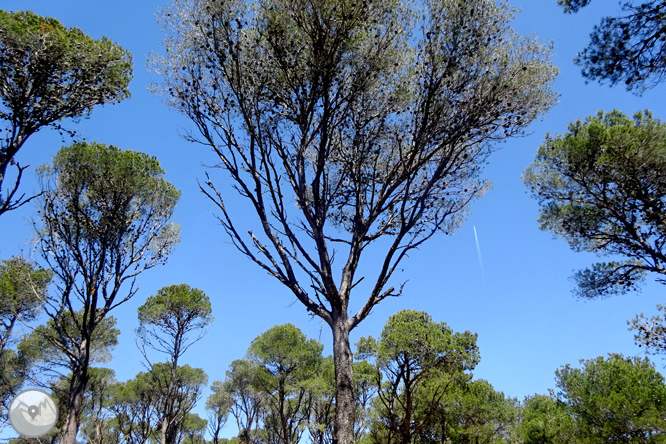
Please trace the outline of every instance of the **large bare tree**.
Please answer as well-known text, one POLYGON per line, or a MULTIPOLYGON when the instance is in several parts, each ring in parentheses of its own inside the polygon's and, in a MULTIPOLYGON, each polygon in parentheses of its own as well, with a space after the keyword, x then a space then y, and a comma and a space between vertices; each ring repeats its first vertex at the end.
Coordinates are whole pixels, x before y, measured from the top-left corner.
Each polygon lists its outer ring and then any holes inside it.
POLYGON ((428 0, 420 7, 400 0, 261 0, 250 3, 243 1, 178 0, 162 13, 166 33, 164 57, 154 57, 154 69, 164 76, 156 90, 164 95, 169 105, 187 115, 196 128, 187 138, 213 149, 237 192, 257 214, 259 230, 241 229, 227 204, 230 190, 215 185, 208 175, 202 189, 218 207, 224 228, 239 250, 292 291, 309 312, 323 319, 332 329, 336 380, 336 443, 353 443, 354 410, 353 373, 349 334, 384 298, 400 295, 403 286, 390 279, 407 254, 439 231, 451 234, 464 220, 471 201, 482 195, 489 185, 479 177, 482 167, 498 141, 521 134, 526 126, 555 103, 556 95, 550 89, 557 71, 549 60, 549 46, 515 34, 509 25, 513 13, 507 5, 488 0, 428 0), (362 256, 372 244, 384 252, 363 303, 350 308, 352 291, 363 277, 357 276, 362 256))

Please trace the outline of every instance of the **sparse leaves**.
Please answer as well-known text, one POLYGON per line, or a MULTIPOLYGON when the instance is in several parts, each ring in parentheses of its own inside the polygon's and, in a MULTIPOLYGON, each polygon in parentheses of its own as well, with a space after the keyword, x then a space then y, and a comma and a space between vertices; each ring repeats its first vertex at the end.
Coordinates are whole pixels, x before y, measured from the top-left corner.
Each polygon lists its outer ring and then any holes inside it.
MULTIPOLYGON (((623 15, 616 17, 604 17, 599 24, 594 27, 589 45, 576 57, 575 62, 583 68, 582 73, 586 79, 602 82, 609 81, 611 85, 624 83, 627 89, 639 95, 663 81, 666 73, 666 26, 664 22, 666 7, 664 0, 649 0, 642 3, 627 2, 622 4, 623 15)), ((562 5, 565 12, 569 13, 577 11, 588 4, 591 0, 558 0, 558 4, 562 5)))
POLYGON ((550 89, 558 70, 549 62, 550 48, 532 39, 516 35, 509 25, 513 12, 507 4, 486 0, 425 1, 422 6, 402 0, 340 1, 266 0, 252 3, 244 1, 177 0, 161 17, 166 27, 165 57, 153 57, 153 68, 164 77, 155 88, 170 106, 188 116, 197 130, 187 138, 212 148, 236 189, 257 216, 259 229, 240 228, 226 204, 229 191, 217 188, 209 176, 201 188, 220 210, 219 219, 236 248, 291 290, 308 311, 326 321, 333 331, 336 372, 337 439, 344 444, 353 442, 354 406, 352 358, 348 335, 384 298, 401 295, 402 285, 390 285, 394 272, 407 254, 438 232, 453 233, 465 219, 470 203, 489 188, 480 171, 498 141, 521 134, 524 128, 553 105, 557 96, 550 89), (376 265, 370 291, 356 313, 349 311, 352 290, 362 278, 356 275, 364 250, 381 238, 386 252, 376 265), (414 45, 416 33, 424 37, 414 45), (335 255, 343 261, 334 266, 335 255))

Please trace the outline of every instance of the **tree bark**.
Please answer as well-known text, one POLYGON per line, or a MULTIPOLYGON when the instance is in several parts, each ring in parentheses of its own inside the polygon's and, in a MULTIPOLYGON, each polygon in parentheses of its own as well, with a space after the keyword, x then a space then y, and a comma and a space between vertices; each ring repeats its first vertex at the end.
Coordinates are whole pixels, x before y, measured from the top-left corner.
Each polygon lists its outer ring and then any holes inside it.
POLYGON ((89 363, 89 356, 88 341, 83 340, 80 346, 80 349, 84 355, 80 361, 80 366, 76 369, 73 372, 68 395, 67 410, 64 414, 64 419, 62 428, 60 434, 60 444, 77 444, 76 439, 80 424, 79 418, 82 406, 83 398, 89 379, 88 373, 89 363))
POLYGON ((335 367, 336 389, 336 399, 335 418, 333 444, 354 444, 354 430, 355 408, 353 377, 353 359, 349 339, 350 328, 351 324, 348 319, 346 312, 334 317, 332 326, 333 334, 333 351, 335 367))
POLYGON ((169 379, 164 407, 163 415, 160 426, 160 444, 173 444, 177 433, 174 429, 175 424, 173 398, 174 396, 177 365, 178 356, 174 357, 170 371, 169 379))

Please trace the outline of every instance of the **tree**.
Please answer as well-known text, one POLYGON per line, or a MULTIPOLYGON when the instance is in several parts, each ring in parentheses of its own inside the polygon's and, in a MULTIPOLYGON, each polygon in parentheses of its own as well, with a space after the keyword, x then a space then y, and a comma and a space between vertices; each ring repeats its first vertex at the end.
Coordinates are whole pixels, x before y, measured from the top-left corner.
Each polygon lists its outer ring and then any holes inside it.
POLYGON ((3 260, 0 266, 0 328, 2 328, 2 335, 0 335, 0 355, 10 343, 10 339, 17 322, 28 322, 35 319, 45 300, 46 290, 53 273, 43 269, 21 257, 15 257, 8 260, 3 260))
POLYGON ((575 421, 575 438, 579 442, 658 443, 663 442, 666 431, 666 422, 663 418, 666 411, 666 387, 663 376, 658 373, 647 359, 633 358, 625 358, 619 354, 610 354, 607 359, 600 357, 586 361, 582 360, 583 368, 573 368, 568 364, 556 371, 556 385, 558 390, 555 394, 557 401, 563 403, 575 421))
POLYGON ((574 420, 568 413, 564 404, 547 395, 534 395, 525 398, 520 409, 521 418, 513 432, 516 436, 516 440, 525 444, 567 444, 575 441, 573 433, 575 426, 574 420))
POLYGON ((323 359, 321 353, 324 346, 312 338, 308 340, 301 330, 290 323, 273 327, 253 340, 248 351, 248 358, 258 365, 259 372, 255 382, 257 389, 265 394, 263 423, 270 444, 298 444, 310 416, 311 381, 317 373, 323 359))
POLYGON ((207 444, 204 436, 207 426, 207 421, 196 414, 188 413, 179 430, 179 435, 176 442, 180 444, 207 444))
MULTIPOLYGON (((13 439, 9 438, 8 442, 12 444, 59 444, 60 442, 59 437, 63 422, 62 415, 58 414, 56 423, 51 431, 39 438, 28 438, 20 435, 13 439)), ((52 380, 48 387, 50 391, 58 412, 62 412, 65 408, 65 402, 60 395, 66 391, 64 389, 68 383, 66 377, 59 377, 61 378, 52 380)))
POLYGON ((179 444, 185 437, 180 433, 185 429, 189 420, 190 431, 197 433, 206 427, 205 421, 200 418, 196 421, 196 428, 190 413, 202 395, 203 388, 208 381, 207 376, 201 368, 193 368, 186 364, 178 367, 174 374, 170 363, 155 363, 149 373, 149 379, 156 396, 154 408, 156 419, 153 426, 156 431, 156 440, 179 444), (165 416, 168 420, 165 434, 165 416), (204 421, 202 429, 200 421, 204 421))
POLYGON ((470 376, 463 372, 474 369, 479 360, 476 336, 467 331, 463 333, 455 333, 443 322, 436 324, 426 312, 411 310, 403 310, 389 318, 378 341, 371 337, 360 339, 357 345, 360 357, 372 357, 375 362, 375 384, 378 390, 376 404, 381 423, 388 429, 386 433, 393 436, 396 441, 402 444, 411 444, 436 413, 439 404, 447 392, 452 390, 458 384, 467 380, 470 376))
POLYGON ((132 380, 114 385, 109 408, 113 418, 110 422, 111 434, 118 436, 120 441, 130 444, 145 444, 149 442, 159 442, 162 438, 162 425, 165 414, 164 409, 166 405, 170 405, 169 433, 173 432, 173 443, 180 444, 186 440, 190 444, 200 443, 200 439, 206 427, 206 421, 189 413, 201 396, 203 387, 208 380, 204 370, 185 365, 179 366, 174 374, 169 363, 154 363, 148 372, 141 372, 132 380), (172 391, 168 392, 170 386, 172 391))
POLYGON ((16 161, 15 156, 29 137, 44 127, 54 127, 61 132, 65 131, 60 122, 66 118, 77 118, 90 114, 95 105, 118 102, 130 96, 127 88, 132 76, 132 59, 130 53, 107 38, 96 40, 86 35, 78 28, 67 28, 54 18, 42 17, 28 11, 10 12, 0 10, 0 120, 5 121, 5 130, 0 139, 0 214, 19 207, 35 197, 16 196, 23 173, 27 166, 22 166, 16 161), (2 186, 9 165, 15 165, 18 171, 13 188, 2 194, 2 186))
MULTIPOLYGON (((68 312, 62 312, 56 319, 50 319, 44 324, 36 327, 18 343, 17 348, 20 355, 27 360, 33 369, 32 373, 50 377, 50 381, 42 381, 33 377, 34 382, 48 387, 53 381, 64 380, 71 382, 72 375, 70 372, 75 355, 74 351, 82 341, 81 333, 78 327, 83 321, 84 314, 81 310, 73 316, 68 312)), ((120 330, 116 328, 116 318, 109 314, 100 321, 90 337, 89 354, 89 364, 105 363, 111 359, 111 351, 117 344, 120 330)), ((65 390, 59 385, 55 390, 65 390)), ((65 394, 61 393, 59 397, 64 398, 65 394)))
POLYGON ((464 384, 441 405, 444 415, 448 420, 436 425, 446 424, 450 427, 441 434, 437 434, 441 430, 434 429, 435 433, 426 437, 434 440, 428 441, 424 439, 420 443, 432 442, 433 443, 446 442, 443 437, 450 439, 455 443, 466 443, 485 444, 506 442, 511 428, 516 418, 516 403, 514 399, 506 398, 504 394, 495 390, 490 383, 484 380, 475 380, 464 384))
POLYGON ((174 444, 177 439, 179 427, 186 418, 186 413, 175 411, 177 380, 178 362, 180 358, 191 345, 203 337, 206 327, 213 322, 211 303, 207 295, 202 291, 185 284, 181 284, 162 288, 154 296, 150 296, 138 310, 138 315, 140 326, 137 331, 142 347, 142 353, 146 356, 145 349, 146 345, 160 352, 167 354, 169 358, 168 365, 170 369, 171 376, 162 388, 164 404, 158 408, 161 413, 160 424, 160 444, 174 444), (199 329, 199 335, 194 339, 189 338, 189 334, 199 329))
MULTIPOLYGON (((83 312, 75 313, 75 318, 68 312, 61 313, 58 319, 49 319, 45 324, 32 328, 31 333, 23 337, 17 345, 17 354, 23 367, 30 370, 21 375, 35 385, 50 390, 58 408, 58 421, 55 427, 46 437, 53 444, 61 442, 62 432, 67 415, 68 404, 70 397, 72 381, 74 377, 71 371, 74 351, 81 341, 80 332, 76 326, 82 322, 83 312)), ((90 337, 89 352, 89 366, 87 371, 88 381, 76 419, 79 424, 84 423, 88 428, 84 433, 94 433, 90 427, 95 423, 95 416, 102 418, 101 403, 106 395, 106 386, 113 377, 113 372, 108 369, 92 367, 92 365, 107 362, 111 357, 111 351, 117 344, 120 331, 115 327, 116 321, 115 317, 108 315, 100 322, 90 337)), ((102 421, 96 421, 101 426, 102 421)))
POLYGON ((61 414, 65 416, 60 440, 61 444, 75 444, 79 425, 78 419, 89 378, 88 371, 91 358, 91 341, 98 327, 113 309, 130 299, 136 292, 135 282, 138 274, 165 261, 178 239, 178 226, 169 222, 180 194, 163 176, 164 172, 155 158, 139 152, 123 151, 116 147, 99 144, 78 143, 62 148, 54 158, 52 164, 39 168, 44 191, 40 204, 39 218, 35 222, 41 256, 55 276, 56 290, 47 300, 45 310, 53 323, 54 330, 45 331, 45 340, 67 357, 68 367, 72 374, 66 408, 61 414), (129 288, 122 289, 129 282, 129 288))
POLYGON ((119 436, 121 441, 128 444, 145 444, 150 438, 154 438, 153 421, 155 413, 157 394, 151 379, 151 374, 141 372, 135 378, 124 383, 117 383, 113 388, 112 399, 109 408, 112 413, 111 427, 114 433, 119 436))
POLYGON ((356 403, 356 411, 357 417, 355 425, 355 439, 357 442, 367 433, 372 401, 377 393, 377 388, 374 383, 375 379, 375 366, 364 360, 354 362, 355 393, 356 403))
POLYGON ((207 398, 206 405, 206 409, 209 413, 208 430, 212 438, 212 444, 220 444, 220 440, 219 436, 228 419, 228 418, 233 401, 230 395, 225 389, 223 383, 219 381, 214 381, 210 388, 213 393, 207 398))
POLYGON ((666 263, 663 247, 666 240, 666 181, 661 173, 666 167, 666 126, 648 112, 634 114, 633 121, 617 110, 571 123, 566 135, 553 138, 548 134, 531 166, 525 171, 523 179, 539 202, 541 228, 566 239, 573 250, 594 252, 601 256, 619 256, 626 259, 597 263, 587 269, 577 272, 574 278, 577 285, 576 294, 589 298, 624 293, 635 288, 648 272, 664 275, 666 263))
MULTIPOLYGON (((335 371, 333 357, 329 355, 323 359, 315 376, 308 384, 310 391, 310 417, 307 424, 310 443, 315 444, 332 444, 334 435, 335 401, 335 371)), ((367 430, 371 401, 377 392, 374 382, 374 367, 365 360, 354 362, 354 390, 356 406, 356 417, 354 431, 355 440, 359 441, 367 430)))
POLYGON ((239 432, 238 438, 240 443, 245 444, 253 443, 263 412, 263 404, 265 396, 257 390, 258 364, 252 361, 243 359, 233 361, 226 373, 225 381, 221 384, 222 388, 233 401, 230 410, 235 419, 239 432))
POLYGON ((422 12, 413 4, 396 0, 348 1, 267 0, 251 4, 241 0, 220 3, 204 0, 179 0, 161 16, 166 23, 166 58, 155 57, 155 68, 164 78, 158 89, 169 105, 191 118, 199 133, 189 137, 213 149, 240 195, 258 217, 258 230, 237 227, 227 204, 228 192, 221 192, 208 177, 201 189, 219 206, 221 222, 237 249, 289 289, 310 313, 321 318, 331 327, 336 374, 336 442, 351 444, 355 419, 353 369, 349 333, 385 298, 398 295, 402 286, 390 283, 393 274, 407 254, 439 231, 451 234, 462 222, 472 200, 482 195, 488 184, 478 176, 496 141, 516 135, 554 103, 556 95, 549 90, 557 70, 548 60, 550 49, 529 38, 517 36, 508 24, 513 14, 507 5, 488 0, 426 1, 422 12), (370 245, 385 247, 364 302, 357 309, 350 303, 363 253, 370 245), (344 256, 340 270, 334 267, 335 252, 344 256), (416 47, 410 46, 414 30, 422 37, 416 47))
MULTIPOLYGON (((591 34, 591 40, 587 47, 576 57, 575 62, 583 68, 582 73, 587 80, 609 81, 612 86, 623 81, 628 90, 640 93, 659 84, 663 80, 666 73, 666 27, 663 22, 666 11, 666 2, 662 0, 648 0, 639 4, 628 2, 622 4, 623 15, 619 17, 604 17, 591 34)), ((590 0, 557 0, 566 13, 572 13, 589 4, 590 0)))
MULTIPOLYGON (((318 367, 317 373, 309 382, 310 399, 308 408, 309 412, 309 417, 307 423, 309 438, 311 444, 331 444, 333 440, 333 427, 335 411, 335 372, 333 359, 330 355, 322 359, 318 367)), ((356 379, 358 379, 358 372, 355 372, 356 379)))
POLYGON ((139 326, 137 333, 144 350, 146 345, 169 356, 169 361, 175 368, 180 358, 190 346, 200 340, 206 332, 206 328, 213 322, 212 309, 209 297, 202 291, 185 284, 162 287, 155 296, 150 296, 138 310, 139 326), (194 339, 190 338, 189 334, 198 330, 198 336, 194 339))
POLYGON ((15 257, 4 261, 0 265, 0 398, 4 407, 1 422, 4 423, 8 419, 5 414, 9 406, 8 404, 17 393, 26 376, 28 370, 26 360, 9 347, 13 344, 13 338, 18 322, 28 322, 35 319, 45 300, 46 288, 51 278, 51 273, 20 257, 15 257))

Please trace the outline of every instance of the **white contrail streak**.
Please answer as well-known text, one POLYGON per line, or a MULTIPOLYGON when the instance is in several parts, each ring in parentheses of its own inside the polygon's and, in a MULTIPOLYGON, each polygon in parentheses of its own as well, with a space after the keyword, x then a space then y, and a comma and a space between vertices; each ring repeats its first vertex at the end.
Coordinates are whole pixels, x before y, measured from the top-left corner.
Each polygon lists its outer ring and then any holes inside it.
POLYGON ((476 228, 477 227, 473 226, 476 243, 477 250, 480 267, 481 269, 482 277, 485 283, 485 274, 484 267, 481 254, 480 246, 477 233, 476 228))

